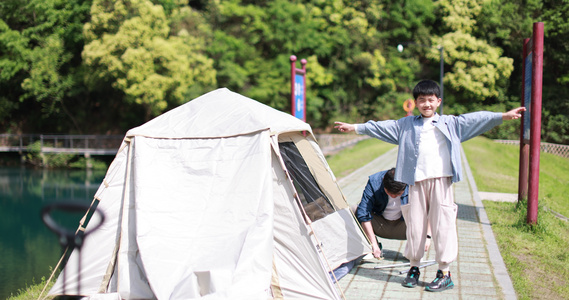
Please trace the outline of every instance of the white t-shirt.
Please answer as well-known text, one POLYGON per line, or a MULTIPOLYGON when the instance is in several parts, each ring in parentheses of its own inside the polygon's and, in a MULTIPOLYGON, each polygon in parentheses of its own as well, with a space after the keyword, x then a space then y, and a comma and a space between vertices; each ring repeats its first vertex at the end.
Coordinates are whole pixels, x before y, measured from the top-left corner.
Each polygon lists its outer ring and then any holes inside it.
POLYGON ((423 118, 423 128, 420 136, 419 149, 415 179, 416 182, 431 178, 435 178, 452 176, 452 168, 451 161, 446 139, 442 132, 434 126, 432 117, 430 118, 423 118))
POLYGON ((388 199, 389 199, 388 203, 385 209, 382 214, 385 219, 390 220, 396 220, 400 219, 402 215, 401 210, 401 203, 400 196, 393 198, 392 197, 388 195, 388 199))

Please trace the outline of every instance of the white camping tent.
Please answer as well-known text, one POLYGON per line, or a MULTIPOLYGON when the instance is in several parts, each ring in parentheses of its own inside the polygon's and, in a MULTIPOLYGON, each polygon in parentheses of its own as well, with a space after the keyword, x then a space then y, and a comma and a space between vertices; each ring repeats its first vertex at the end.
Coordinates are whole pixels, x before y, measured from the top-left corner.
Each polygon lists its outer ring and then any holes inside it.
MULTIPOLYGON (((311 298, 338 299, 342 294, 332 282, 328 271, 371 251, 369 243, 352 215, 331 171, 313 136, 309 125, 291 116, 226 89, 218 89, 193 100, 127 132, 123 142, 100 187, 96 193, 94 203, 107 218, 101 228, 88 234, 80 251, 75 249, 49 295, 85 295, 93 299, 188 299, 192 298, 221 299, 311 298)), ((93 214, 90 224, 97 224, 98 214, 93 214)))

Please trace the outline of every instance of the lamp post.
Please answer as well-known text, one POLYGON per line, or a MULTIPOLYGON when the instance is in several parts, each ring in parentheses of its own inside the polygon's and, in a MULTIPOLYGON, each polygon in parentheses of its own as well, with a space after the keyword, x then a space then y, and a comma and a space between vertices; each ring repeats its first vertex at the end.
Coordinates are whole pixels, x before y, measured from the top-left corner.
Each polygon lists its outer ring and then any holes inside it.
POLYGON ((440 111, 440 115, 444 114, 443 113, 444 90, 443 78, 444 76, 444 48, 441 44, 441 46, 435 46, 425 45, 408 42, 405 42, 398 45, 397 48, 398 51, 401 52, 405 49, 403 45, 415 45, 423 47, 432 48, 437 48, 440 52, 440 82, 441 94, 440 96, 441 100, 440 111))

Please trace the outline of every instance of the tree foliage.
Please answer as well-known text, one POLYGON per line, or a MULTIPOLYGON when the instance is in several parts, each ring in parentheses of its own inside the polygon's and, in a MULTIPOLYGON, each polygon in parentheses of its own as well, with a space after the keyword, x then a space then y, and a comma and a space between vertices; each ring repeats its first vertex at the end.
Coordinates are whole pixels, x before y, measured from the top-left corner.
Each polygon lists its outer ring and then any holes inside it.
POLYGON ((31 0, 27 1, 7 0, 0 5, 0 69, 0 86, 3 92, 0 96, 0 106, 3 110, 0 114, 1 123, 9 128, 12 124, 8 120, 13 114, 27 118, 44 120, 63 115, 68 122, 62 123, 73 129, 77 129, 77 124, 72 113, 68 109, 65 103, 77 84, 76 78, 78 65, 72 60, 82 46, 81 27, 86 18, 89 2, 76 0, 69 1, 57 0, 31 0))
MULTIPOLYGON (((445 73, 444 83, 450 90, 451 95, 448 103, 454 104, 450 111, 457 113, 463 113, 477 108, 484 102, 491 104, 500 103, 506 100, 504 94, 510 82, 510 76, 513 70, 513 59, 502 55, 504 51, 500 48, 492 45, 482 37, 478 37, 472 34, 476 31, 478 24, 477 19, 481 12, 484 1, 478 0, 462 0, 458 1, 442 0, 437 2, 437 13, 443 22, 438 28, 438 32, 441 36, 432 36, 432 44, 437 44, 444 48, 445 73)), ((438 59, 437 51, 431 51, 428 56, 432 59, 438 59)))
MULTIPOLYGON (((123 92, 125 101, 143 106, 146 112, 145 119, 158 115, 171 105, 183 104, 187 98, 204 91, 204 87, 208 88, 215 85, 215 71, 212 67, 212 60, 204 55, 204 41, 191 35, 185 29, 172 33, 163 7, 145 0, 113 1, 110 9, 108 0, 95 0, 91 8, 91 21, 85 24, 84 31, 87 42, 82 54, 85 66, 92 70, 87 75, 87 82, 91 88, 108 83, 114 88, 123 92)), ((195 16, 185 11, 187 19, 195 16)))
POLYGON ((450 66, 450 70, 445 72, 445 87, 449 87, 455 93, 459 93, 461 98, 458 102, 475 102, 479 103, 487 99, 496 98, 500 97, 500 92, 507 86, 509 77, 513 69, 513 59, 501 56, 502 51, 501 49, 490 45, 485 41, 476 38, 469 34, 460 31, 456 31, 451 33, 446 34, 442 37, 444 49, 445 60, 445 64, 450 66))
MULTIPOLYGON (((559 143, 569 143, 569 104, 567 100, 569 76, 569 50, 567 16, 569 5, 566 1, 520 0, 313 0, 298 1, 280 0, 251 1, 247 0, 206 1, 202 0, 89 0, 3 0, 0 7, 0 130, 13 132, 120 133, 170 109, 218 87, 226 87, 283 111, 290 111, 290 56, 307 59, 307 119, 316 130, 330 130, 333 121, 363 122, 368 119, 399 118, 405 114, 401 107, 416 82, 425 78, 439 80, 440 46, 444 48, 444 113, 457 114, 479 109, 506 110, 520 102, 522 40, 531 36, 533 22, 541 21, 545 24, 545 39, 543 105, 544 110, 543 139, 559 143), (397 51, 397 44, 406 44, 404 52, 397 51)), ((510 137, 516 134, 516 123, 510 127, 489 133, 496 137, 510 137)))

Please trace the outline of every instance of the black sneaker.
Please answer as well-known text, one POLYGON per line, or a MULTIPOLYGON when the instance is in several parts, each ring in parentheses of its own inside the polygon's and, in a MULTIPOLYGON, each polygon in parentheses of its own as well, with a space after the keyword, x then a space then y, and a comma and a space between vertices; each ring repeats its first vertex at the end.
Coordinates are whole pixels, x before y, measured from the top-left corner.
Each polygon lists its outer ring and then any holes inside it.
POLYGON ((417 286, 419 280, 420 274, 419 268, 414 266, 410 268, 405 279, 402 284, 402 286, 410 288, 417 286))
POLYGON ((438 270, 436 276, 436 277, 432 282, 427 285, 425 289, 426 291, 435 292, 440 292, 449 289, 453 289, 454 285, 451 279, 451 277, 450 270, 447 275, 443 275, 443 272, 440 270, 438 270))

